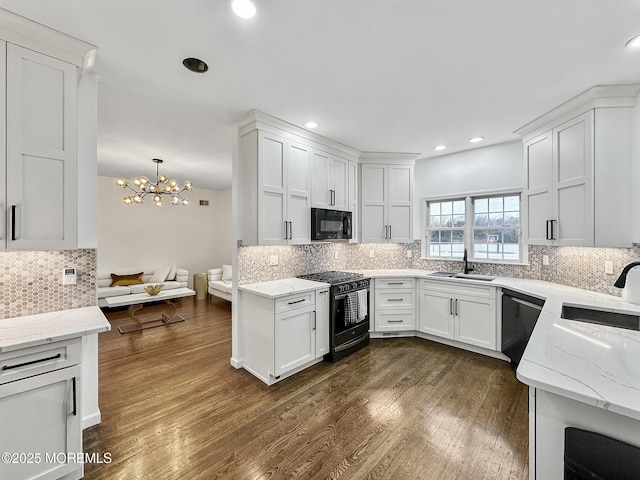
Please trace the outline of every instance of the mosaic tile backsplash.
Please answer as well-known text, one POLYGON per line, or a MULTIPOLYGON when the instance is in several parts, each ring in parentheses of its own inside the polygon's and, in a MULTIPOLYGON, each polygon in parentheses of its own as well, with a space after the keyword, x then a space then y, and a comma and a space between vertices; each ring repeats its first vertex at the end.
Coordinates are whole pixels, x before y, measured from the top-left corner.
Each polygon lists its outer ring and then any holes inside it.
POLYGON ((0 319, 18 317, 27 315, 96 305, 96 249, 80 249, 79 250, 2 252, 0 256, 0 303, 2 307, 0 319), (77 271, 77 285, 61 285, 62 271, 66 267, 75 267, 77 271))
MULTIPOLYGON (((421 241, 408 244, 368 244, 322 243, 307 245, 258 247, 252 246, 238 247, 239 284, 244 284, 297 276, 303 274, 329 270, 384 269, 390 268, 401 269, 412 268, 429 270, 462 271, 464 264, 460 261, 438 261, 421 259, 421 241), (268 258, 273 255, 278 255, 278 266, 270 266, 268 258), (413 252, 411 257, 406 256, 408 251, 413 252), (374 252, 371 259, 370 251, 374 252)), ((624 266, 633 261, 640 260, 640 244, 629 248, 604 248, 529 246, 529 265, 469 263, 475 269, 473 273, 497 276, 537 279, 619 296, 622 291, 612 286, 624 266), (604 263, 608 260, 613 261, 614 275, 604 274, 604 263), (542 255, 549 255, 549 266, 542 266, 542 255)))

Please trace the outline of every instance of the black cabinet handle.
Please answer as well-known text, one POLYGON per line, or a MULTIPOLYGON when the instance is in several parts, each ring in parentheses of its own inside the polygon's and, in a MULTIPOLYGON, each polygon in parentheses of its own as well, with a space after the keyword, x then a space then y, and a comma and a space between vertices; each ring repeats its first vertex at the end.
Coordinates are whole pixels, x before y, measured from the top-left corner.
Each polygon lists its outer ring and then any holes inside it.
POLYGON ((307 299, 303 298, 295 301, 289 301, 288 304, 291 305, 303 302, 307 299))
POLYGON ((61 358, 61 354, 57 354, 57 355, 52 356, 35 360, 18 364, 12 365, 6 365, 2 367, 3 372, 4 371, 9 370, 39 363, 57 359, 61 358))
POLYGON ((392 228, 390 224, 389 227, 389 239, 392 239, 392 228))
POLYGON ((390 319, 389 321, 388 319, 388 323, 403 323, 404 320, 403 319, 395 320, 390 319))
POLYGON ((289 239, 292 239, 292 223, 291 221, 287 223, 289 223, 289 239))
POLYGON ((453 300, 451 297, 450 302, 450 315, 453 315, 453 300))
POLYGON ((550 220, 551 232, 551 236, 550 240, 556 240, 555 236, 554 225, 556 221, 557 220, 550 220))
POLYGON ((77 414, 77 401, 76 382, 76 377, 73 377, 72 381, 73 401, 73 415, 76 416, 77 414))
POLYGON ((16 205, 12 205, 11 208, 11 240, 14 241, 16 240, 16 205))

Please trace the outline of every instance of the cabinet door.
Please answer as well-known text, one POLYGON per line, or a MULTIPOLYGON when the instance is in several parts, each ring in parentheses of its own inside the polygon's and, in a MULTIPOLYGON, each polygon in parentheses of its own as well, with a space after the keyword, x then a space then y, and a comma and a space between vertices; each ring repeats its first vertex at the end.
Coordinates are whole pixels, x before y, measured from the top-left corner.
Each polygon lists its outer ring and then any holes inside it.
POLYGON ((269 134, 261 134, 258 141, 259 155, 259 210, 258 241, 260 245, 276 245, 285 243, 285 229, 286 181, 285 142, 283 138, 269 134))
POLYGON ((413 186, 413 166, 401 165, 390 165, 388 168, 388 210, 389 240, 396 242, 403 242, 408 243, 413 241, 412 226, 412 208, 413 186))
POLYGON ((313 151, 311 157, 311 192, 312 196, 311 207, 318 208, 330 208, 330 204, 332 199, 330 181, 330 164, 331 160, 328 153, 313 151))
POLYGON ((419 331, 430 334, 450 339, 454 339, 453 310, 453 296, 445 292, 433 291, 422 289, 420 290, 419 311, 419 331))
POLYGON ((527 187, 526 192, 527 232, 529 244, 545 245, 551 243, 547 236, 547 221, 555 219, 552 207, 553 171, 552 165, 553 159, 553 151, 552 132, 549 131, 531 140, 525 144, 525 167, 527 187))
POLYGON ((330 341, 329 320, 329 289, 327 288, 316 291, 315 329, 316 353, 315 357, 317 358, 321 357, 329 352, 330 341))
POLYGON ((339 157, 332 157, 332 172, 333 170, 332 179, 333 179, 331 187, 333 191, 333 204, 331 208, 337 210, 349 210, 348 205, 348 161, 339 157))
POLYGON ((361 241, 366 243, 381 242, 387 241, 388 232, 387 228, 388 224, 387 219, 387 191, 386 187, 387 181, 387 167, 383 165, 371 165, 363 164, 361 167, 361 212, 362 216, 361 221, 361 231, 362 237, 361 241))
POLYGON ((83 466, 79 463, 66 463, 64 454, 82 452, 79 394, 80 367, 76 366, 26 378, 0 386, 0 421, 3 433, 0 437, 0 452, 21 453, 26 454, 24 460, 29 460, 31 455, 32 462, 24 461, 16 463, 0 462, 0 479, 51 479, 78 472, 73 478, 80 478, 83 466), (55 462, 47 462, 46 454, 62 454, 54 456, 55 462), (38 463, 36 455, 40 455, 38 463))
POLYGON ((315 307, 308 307, 275 316, 275 375, 278 376, 310 362, 316 358, 316 332, 313 328, 315 320, 315 307))
POLYGON ((77 244, 77 70, 74 65, 8 43, 7 48, 7 178, 7 205, 10 217, 9 222, 11 229, 8 235, 7 250, 65 249, 74 248, 77 244))
POLYGON ((309 148, 303 145, 295 143, 287 143, 287 192, 288 198, 285 219, 290 222, 289 227, 289 236, 288 243, 295 244, 307 244, 311 242, 310 191, 309 187, 310 157, 310 152, 309 148))
MULTIPOLYGON (((7 245, 6 228, 7 224, 6 217, 8 210, 5 203, 6 197, 6 167, 6 135, 0 134, 0 251, 5 250, 7 245)), ((0 92, 6 92, 6 49, 7 45, 5 41, 0 41, 0 92)), ((6 115, 0 115, 0 132, 6 132, 6 115)), ((0 95, 0 111, 6 111, 6 95, 0 95)))
POLYGON ((348 201, 347 210, 352 212, 353 237, 350 241, 350 243, 357 243, 360 235, 360 227, 358 207, 358 163, 349 160, 348 167, 348 201))
POLYGON ((594 246, 593 145, 594 118, 592 110, 561 125, 553 130, 554 135, 553 139, 554 143, 553 171, 555 187, 553 191, 553 197, 557 222, 557 231, 555 236, 557 245, 594 246))
POLYGON ((456 315, 455 324, 455 339, 468 344, 474 345, 492 350, 496 350, 496 315, 495 300, 457 294, 454 300, 455 304, 454 309, 456 315))

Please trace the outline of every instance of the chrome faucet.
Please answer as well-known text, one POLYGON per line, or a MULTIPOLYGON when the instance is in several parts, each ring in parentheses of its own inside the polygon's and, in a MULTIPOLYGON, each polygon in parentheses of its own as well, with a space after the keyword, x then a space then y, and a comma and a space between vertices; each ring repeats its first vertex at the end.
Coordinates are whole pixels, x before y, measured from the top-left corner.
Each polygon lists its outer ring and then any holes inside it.
POLYGON ((464 266, 464 274, 468 274, 470 272, 475 270, 473 267, 469 267, 467 257, 467 250, 465 247, 464 252, 463 258, 464 266))

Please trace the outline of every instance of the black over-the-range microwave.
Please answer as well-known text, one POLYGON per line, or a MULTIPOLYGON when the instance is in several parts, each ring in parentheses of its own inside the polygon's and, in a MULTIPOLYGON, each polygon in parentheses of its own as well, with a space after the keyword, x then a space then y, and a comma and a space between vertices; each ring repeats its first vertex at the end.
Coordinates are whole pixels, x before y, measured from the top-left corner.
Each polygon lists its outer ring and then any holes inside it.
POLYGON ((311 240, 345 240, 352 239, 352 212, 322 209, 316 208, 311 208, 311 240))

